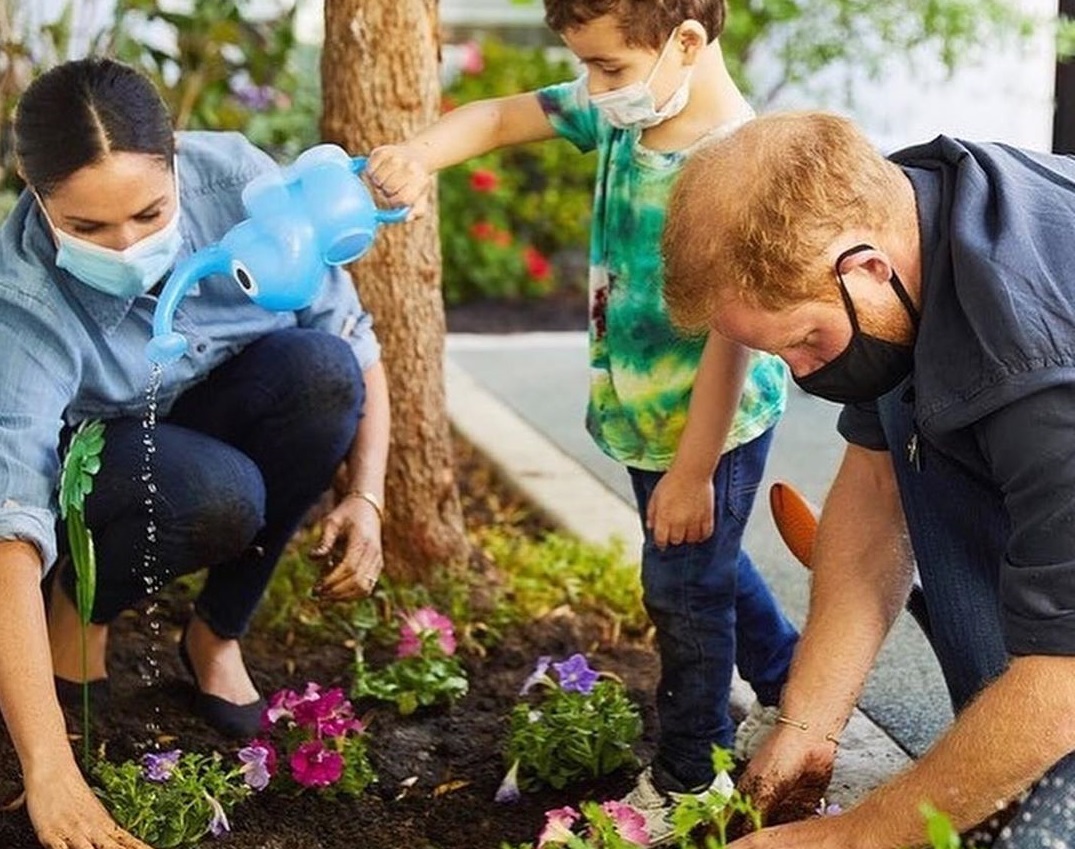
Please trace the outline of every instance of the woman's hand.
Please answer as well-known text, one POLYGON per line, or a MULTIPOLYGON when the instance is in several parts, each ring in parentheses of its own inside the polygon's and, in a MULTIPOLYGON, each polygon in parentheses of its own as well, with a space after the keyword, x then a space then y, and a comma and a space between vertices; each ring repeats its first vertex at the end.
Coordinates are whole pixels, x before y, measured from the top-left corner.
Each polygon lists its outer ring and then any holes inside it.
POLYGON ((677 471, 674 466, 657 482, 648 504, 646 524, 653 534, 655 544, 662 549, 670 545, 702 542, 714 533, 714 496, 712 480, 709 476, 698 478, 677 471))
POLYGON ((429 208, 429 195, 433 176, 412 150, 405 145, 388 145, 375 148, 369 156, 366 172, 373 185, 379 192, 384 202, 396 206, 409 206, 411 210, 407 220, 414 220, 425 216, 429 208))
POLYGON ((76 767, 72 763, 56 770, 48 770, 46 774, 37 775, 28 773, 26 783, 26 805, 34 828, 41 845, 50 849, 147 849, 151 847, 122 830, 114 821, 89 787, 76 767))
POLYGON ((383 561, 380 511, 369 501, 356 493, 350 493, 324 518, 321 541, 312 553, 314 557, 326 557, 342 547, 342 556, 336 561, 330 560, 327 572, 315 587, 315 593, 322 598, 332 601, 345 601, 367 596, 371 594, 383 568, 383 561))

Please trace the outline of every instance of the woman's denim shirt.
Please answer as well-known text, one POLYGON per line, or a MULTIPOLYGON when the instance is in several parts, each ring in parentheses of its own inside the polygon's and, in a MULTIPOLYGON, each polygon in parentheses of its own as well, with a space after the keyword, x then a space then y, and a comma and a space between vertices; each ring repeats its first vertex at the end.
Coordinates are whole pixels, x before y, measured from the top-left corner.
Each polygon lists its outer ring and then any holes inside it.
MULTIPOLYGON (((145 413, 151 366, 145 353, 157 300, 152 294, 125 300, 100 293, 55 265, 56 247, 33 194, 24 191, 0 232, 0 540, 24 540, 36 546, 46 567, 56 559, 56 491, 60 468, 59 442, 62 429, 90 418, 142 417, 145 413)), ((165 369, 158 399, 158 415, 165 417, 177 397, 253 341, 275 330, 296 326, 320 329, 347 338, 363 371, 379 360, 380 352, 369 315, 362 309, 348 274, 333 269, 316 303, 301 312, 269 312, 253 304, 230 277, 216 275, 203 279, 179 304, 173 327, 190 341, 188 355, 165 369)), ((246 215, 240 194, 252 177, 278 166, 238 133, 192 132, 177 134, 182 243, 180 258, 216 241, 246 215)))

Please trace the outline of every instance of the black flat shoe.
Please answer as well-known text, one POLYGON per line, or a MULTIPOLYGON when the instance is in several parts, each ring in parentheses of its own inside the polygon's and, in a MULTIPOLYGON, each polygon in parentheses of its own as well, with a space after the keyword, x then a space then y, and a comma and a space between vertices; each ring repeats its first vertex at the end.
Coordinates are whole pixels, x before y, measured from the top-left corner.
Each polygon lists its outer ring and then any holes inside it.
MULTIPOLYGON (((54 676, 54 684, 58 699, 63 709, 73 713, 80 714, 83 706, 83 683, 69 680, 54 676)), ((101 678, 88 681, 90 711, 104 712, 108 707, 111 696, 110 684, 108 678, 101 678)))
POLYGON ((266 706, 264 698, 260 697, 250 704, 238 705, 219 697, 206 693, 201 690, 186 647, 187 625, 182 632, 178 647, 178 653, 181 662, 193 680, 195 693, 193 703, 195 713, 207 724, 223 735, 235 739, 248 739, 257 735, 261 727, 261 718, 266 706))

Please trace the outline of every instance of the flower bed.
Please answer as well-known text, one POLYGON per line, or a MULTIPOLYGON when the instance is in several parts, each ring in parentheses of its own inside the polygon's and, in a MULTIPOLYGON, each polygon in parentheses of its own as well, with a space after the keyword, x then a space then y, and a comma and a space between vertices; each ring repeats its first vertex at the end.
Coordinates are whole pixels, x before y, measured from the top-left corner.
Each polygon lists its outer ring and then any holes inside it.
MULTIPOLYGON (((223 842, 207 836, 200 845, 247 849, 398 849, 497 849, 502 842, 514 845, 532 842, 545 825, 546 811, 620 797, 633 782, 629 771, 555 790, 526 791, 515 805, 498 804, 493 800, 504 774, 503 755, 511 714, 523 685, 541 655, 563 658, 584 650, 593 667, 625 680, 630 698, 640 705, 647 733, 634 750, 643 760, 651 754, 654 723, 651 696, 657 681, 656 659, 646 645, 624 641, 608 645, 609 623, 596 614, 561 611, 522 627, 510 629, 483 657, 464 651, 459 653, 469 684, 468 692, 450 704, 437 704, 403 716, 391 701, 357 700, 356 715, 368 733, 368 753, 378 780, 355 798, 334 798, 318 790, 270 789, 249 794, 226 815, 231 831, 223 842)), ((139 765, 146 752, 220 753, 230 768, 248 764, 246 775, 255 776, 262 761, 250 752, 240 761, 239 749, 208 730, 187 711, 192 689, 173 649, 190 604, 177 592, 169 592, 160 605, 161 639, 154 650, 142 618, 125 614, 114 626, 109 664, 114 689, 108 722, 94 722, 93 746, 104 745, 108 760, 116 764, 129 760, 139 765), (160 682, 147 687, 141 676, 151 655, 160 670, 160 682), (153 722, 159 730, 151 735, 146 725, 153 722)), ((244 642, 245 655, 255 681, 266 697, 288 689, 298 698, 306 695, 306 682, 319 682, 322 694, 351 686, 355 660, 354 645, 297 630, 288 635, 259 627, 244 642)), ((483 517, 482 524, 502 521, 509 514, 531 530, 539 527, 510 493, 489 481, 489 468, 473 460, 461 473, 469 515, 483 517)), ((0 846, 30 849, 36 845, 24 808, 0 814, 0 846)), ((17 762, 6 734, 0 734, 0 801, 10 801, 19 791, 17 762)), ((398 648, 371 649, 365 658, 372 668, 383 668, 397 657, 398 648)), ((276 770, 291 758, 292 746, 270 733, 277 756, 276 770)), ((404 636, 404 655, 414 647, 409 637, 404 636)), ((79 730, 78 717, 71 717, 70 729, 79 730)), ((307 780, 321 773, 301 771, 307 780)))

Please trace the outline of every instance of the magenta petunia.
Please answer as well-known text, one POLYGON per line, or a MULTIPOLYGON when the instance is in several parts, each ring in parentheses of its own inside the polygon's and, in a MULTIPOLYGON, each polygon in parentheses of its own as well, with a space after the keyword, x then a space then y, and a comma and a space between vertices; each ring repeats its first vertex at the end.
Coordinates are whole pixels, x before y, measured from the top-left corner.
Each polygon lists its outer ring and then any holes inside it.
POLYGON ((319 739, 302 743, 289 758, 292 775, 296 782, 305 787, 324 787, 334 784, 342 775, 344 764, 342 756, 338 752, 328 749, 319 739))

